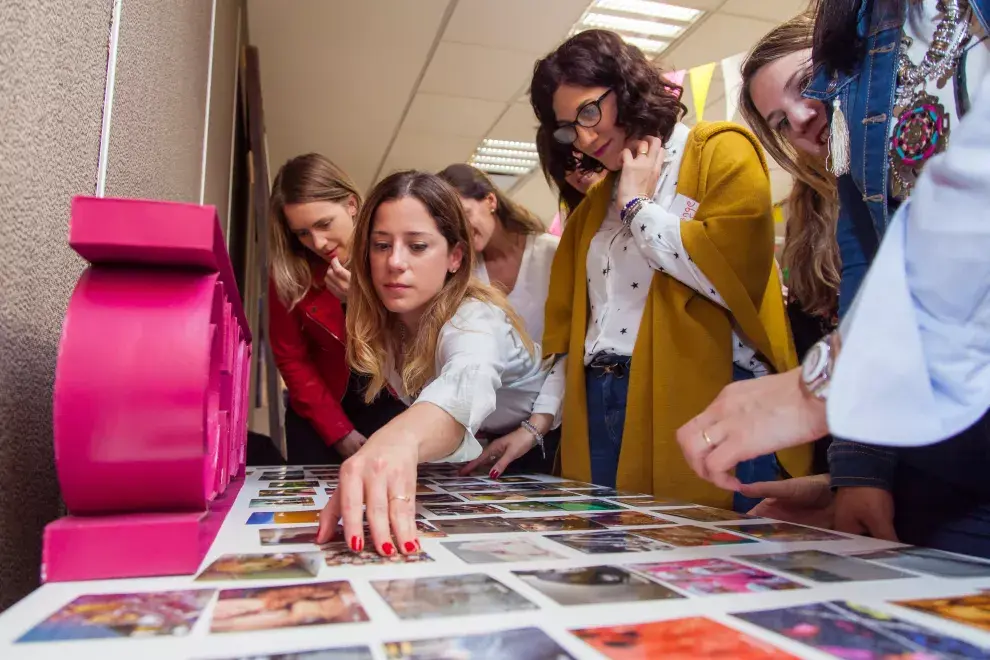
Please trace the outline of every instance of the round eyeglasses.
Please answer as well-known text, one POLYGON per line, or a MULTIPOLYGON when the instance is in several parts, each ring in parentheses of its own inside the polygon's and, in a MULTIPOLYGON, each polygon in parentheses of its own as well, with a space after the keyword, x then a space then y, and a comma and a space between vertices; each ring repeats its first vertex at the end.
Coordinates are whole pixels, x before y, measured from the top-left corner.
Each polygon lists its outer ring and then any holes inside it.
POLYGON ((576 120, 568 123, 559 125, 553 132, 553 137, 558 143, 565 144, 572 144, 578 139, 577 126, 588 128, 592 128, 598 125, 602 118, 601 102, 613 91, 609 88, 597 100, 586 103, 578 111, 576 120))

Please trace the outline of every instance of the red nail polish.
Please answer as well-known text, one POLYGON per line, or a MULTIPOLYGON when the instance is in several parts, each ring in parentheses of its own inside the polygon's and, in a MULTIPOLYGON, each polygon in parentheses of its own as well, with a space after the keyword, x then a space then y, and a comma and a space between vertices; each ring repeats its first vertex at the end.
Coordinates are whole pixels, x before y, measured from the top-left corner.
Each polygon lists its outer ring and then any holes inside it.
POLYGON ((359 538, 358 541, 357 546, 358 544, 357 551, 359 552, 363 551, 364 547, 364 543, 363 538, 359 538))
POLYGON ((496 480, 499 478, 500 474, 498 470, 494 469, 492 469, 489 475, 490 479, 496 480))
POLYGON ((355 552, 360 552, 360 539, 354 535, 351 540, 351 549, 355 552))
POLYGON ((406 541, 405 546, 406 551, 411 553, 416 551, 417 547, 415 543, 411 542, 407 542, 406 541))
POLYGON ((382 547, 383 551, 386 556, 391 556, 394 552, 394 548, 392 544, 387 541, 382 547))

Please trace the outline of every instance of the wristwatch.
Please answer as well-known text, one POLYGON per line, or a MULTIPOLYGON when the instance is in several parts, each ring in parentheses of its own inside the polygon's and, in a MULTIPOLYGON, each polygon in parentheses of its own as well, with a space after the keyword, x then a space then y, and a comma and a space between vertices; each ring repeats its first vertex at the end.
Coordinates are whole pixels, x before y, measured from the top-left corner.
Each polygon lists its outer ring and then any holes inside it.
POLYGON ((807 392, 818 399, 823 400, 827 398, 835 362, 840 349, 841 338, 838 329, 817 342, 807 353, 802 363, 801 372, 801 384, 807 392))

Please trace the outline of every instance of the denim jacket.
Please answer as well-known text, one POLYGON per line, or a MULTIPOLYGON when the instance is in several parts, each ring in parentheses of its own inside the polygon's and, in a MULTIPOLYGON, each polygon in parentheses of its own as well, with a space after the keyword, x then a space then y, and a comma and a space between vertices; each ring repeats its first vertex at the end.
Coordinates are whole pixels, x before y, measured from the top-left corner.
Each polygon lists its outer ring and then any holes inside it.
MULTIPOLYGON (((881 239, 897 207, 897 202, 889 196, 890 185, 887 159, 894 93, 896 89, 899 47, 906 15, 890 2, 862 0, 858 16, 858 30, 863 43, 863 56, 857 68, 847 73, 830 71, 819 65, 804 93, 805 97, 822 101, 831 115, 833 102, 837 99, 847 121, 850 139, 850 172, 838 179, 840 209, 836 230, 842 265, 839 299, 840 318, 848 310, 876 253, 881 239)), ((829 448, 829 461, 833 487, 872 486, 891 490, 897 461, 896 450, 837 440, 829 448)), ((986 31, 990 14, 990 0, 969 0, 971 10, 986 31)))

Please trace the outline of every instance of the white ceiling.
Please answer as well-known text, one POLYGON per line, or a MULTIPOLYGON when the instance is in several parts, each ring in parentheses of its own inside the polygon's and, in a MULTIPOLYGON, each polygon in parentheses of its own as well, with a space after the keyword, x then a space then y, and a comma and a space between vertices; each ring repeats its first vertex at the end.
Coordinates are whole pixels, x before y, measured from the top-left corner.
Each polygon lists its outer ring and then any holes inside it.
MULTIPOLYGON (((482 138, 533 141, 536 124, 526 94, 534 62, 562 41, 590 4, 590 0, 365 0, 248 0, 250 39, 259 49, 270 159, 273 171, 289 157, 311 151, 321 152, 345 168, 363 189, 393 170, 408 168, 436 171, 451 163, 466 161, 482 138)), ((808 0, 666 0, 674 4, 705 10, 706 14, 658 58, 664 69, 685 69, 748 50, 765 32, 803 9, 808 0)), ((548 221, 556 211, 555 197, 538 171, 514 183, 510 194, 548 221)), ((724 90, 718 66, 704 113, 706 119, 725 119, 724 90)), ((789 190, 790 178, 774 167, 774 197, 779 199, 789 190)), ((684 104, 694 108, 689 89, 684 104)))

